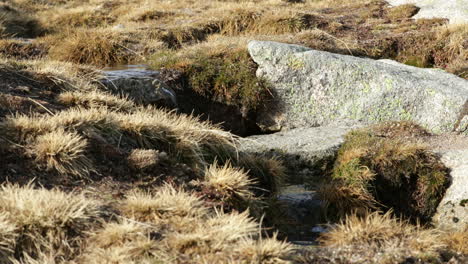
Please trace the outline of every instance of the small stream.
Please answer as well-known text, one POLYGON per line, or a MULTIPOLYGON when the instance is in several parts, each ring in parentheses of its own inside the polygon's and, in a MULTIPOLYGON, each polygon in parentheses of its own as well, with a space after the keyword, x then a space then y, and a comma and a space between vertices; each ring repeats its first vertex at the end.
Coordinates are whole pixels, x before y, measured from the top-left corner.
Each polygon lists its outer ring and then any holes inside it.
MULTIPOLYGON (((282 232, 286 234, 289 241, 295 244, 302 245, 315 245, 317 237, 322 233, 327 231, 319 224, 323 223, 322 209, 322 205, 315 192, 308 190, 302 185, 290 185, 284 187, 276 197, 280 204, 282 204, 284 209, 280 218, 282 232)), ((145 79, 150 78, 158 79, 160 72, 151 70, 149 66, 144 64, 131 64, 129 65, 118 65, 102 69, 107 82, 112 82, 118 79, 145 79)), ((192 96, 184 99, 187 100, 193 100, 192 96)), ((171 96, 176 97, 175 93, 171 92, 171 96)), ((182 96, 180 93, 178 96, 182 96)))

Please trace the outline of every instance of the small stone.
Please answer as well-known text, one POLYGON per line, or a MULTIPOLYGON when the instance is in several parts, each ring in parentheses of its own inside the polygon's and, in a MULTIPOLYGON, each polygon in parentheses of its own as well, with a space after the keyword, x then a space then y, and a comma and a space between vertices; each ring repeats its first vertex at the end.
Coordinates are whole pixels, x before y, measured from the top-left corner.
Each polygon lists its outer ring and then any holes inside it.
POLYGON ((127 158, 130 166, 135 169, 139 170, 150 169, 148 168, 153 168, 158 165, 160 159, 159 158, 158 151, 151 149, 134 149, 127 158))

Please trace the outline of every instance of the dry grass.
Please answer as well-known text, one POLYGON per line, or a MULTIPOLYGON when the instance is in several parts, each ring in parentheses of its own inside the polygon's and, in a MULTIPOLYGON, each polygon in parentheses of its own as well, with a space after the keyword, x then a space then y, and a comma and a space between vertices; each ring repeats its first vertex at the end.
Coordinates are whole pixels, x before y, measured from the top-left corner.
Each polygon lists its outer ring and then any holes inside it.
POLYGON ((442 236, 442 240, 448 249, 459 254, 468 255, 468 227, 465 227, 465 229, 451 233, 444 233, 442 236))
POLYGON ((0 39, 0 55, 7 58, 22 59, 34 59, 39 58, 44 56, 46 52, 46 48, 43 44, 35 42, 29 42, 21 40, 15 39, 0 39))
POLYGON ((176 189, 170 185, 166 185, 155 191, 154 195, 138 191, 129 194, 121 207, 123 215, 142 222, 151 222, 158 224, 163 220, 169 218, 176 218, 187 217, 191 218, 201 216, 205 214, 207 208, 203 206, 203 202, 197 197, 192 194, 176 189))
POLYGON ((363 212, 369 209, 386 208, 394 208, 397 214, 402 214, 408 217, 415 217, 425 221, 433 215, 447 185, 447 170, 435 154, 414 139, 418 136, 429 134, 418 126, 408 123, 389 122, 385 124, 350 132, 345 138, 345 142, 339 151, 333 170, 330 182, 324 185, 320 192, 324 200, 328 202, 330 206, 343 214, 357 210, 363 212), (415 138, 408 138, 409 134, 415 138))
POLYGON ((2 212, 0 216, 0 262, 6 262, 9 256, 11 256, 14 252, 16 241, 18 234, 16 233, 17 229, 16 225, 9 221, 9 216, 6 212, 2 212))
POLYGON ((148 193, 137 191, 131 192, 119 207, 124 217, 117 223, 109 223, 89 239, 89 245, 82 257, 78 257, 79 263, 144 263, 148 261, 152 263, 182 262, 191 263, 210 263, 210 261, 223 261, 230 260, 229 263, 267 263, 283 263, 283 259, 291 249, 289 244, 277 241, 275 237, 268 239, 259 239, 259 225, 249 216, 248 212, 240 213, 228 213, 210 210, 201 199, 193 194, 166 185, 148 193))
POLYGON ((42 33, 43 30, 41 25, 34 16, 28 14, 6 3, 0 3, 0 38, 9 37, 35 37, 42 33))
MULTIPOLYGON (((0 6, 0 37, 46 35, 29 44, 11 39, 0 40, 0 55, 16 59, 42 58, 36 61, 0 60, 0 77, 6 84, 0 87, 2 156, 0 170, 9 176, 36 177, 69 176, 97 187, 99 194, 92 193, 106 202, 98 202, 80 193, 4 185, 0 192, 0 262, 5 263, 247 263, 288 263, 284 259, 291 254, 291 245, 275 237, 266 238, 260 224, 252 217, 265 213, 245 200, 260 200, 260 195, 267 197, 279 189, 285 177, 285 168, 278 159, 236 153, 236 137, 211 124, 192 117, 152 108, 139 107, 131 100, 106 93, 90 83, 100 77, 95 68, 84 65, 106 66, 150 57, 155 68, 175 68, 183 71, 187 82, 195 91, 211 100, 238 106, 244 110, 255 109, 269 95, 267 86, 255 77, 256 66, 244 50, 249 39, 271 40, 303 44, 313 48, 340 53, 377 57, 395 57, 404 62, 412 48, 421 50, 421 56, 462 76, 466 58, 466 27, 452 27, 433 33, 435 21, 413 22, 407 18, 415 9, 387 11, 382 2, 338 0, 295 3, 281 0, 251 1, 148 1, 144 0, 120 1, 94 0, 84 1, 16 0, 7 11, 5 3, 0 6), (2 118, 12 107, 2 94, 11 92, 9 87, 25 86, 15 91, 16 98, 37 98, 35 105, 50 115, 25 112, 2 118), (101 203, 107 203, 113 213, 111 218, 101 216, 101 203), (145 183, 119 182, 130 178, 141 180, 145 183), (178 175, 189 164, 188 177, 178 175), (113 190, 112 180, 116 182, 123 190, 113 190), (128 194, 121 200, 121 192, 128 194)), ((445 177, 434 156, 418 144, 400 144, 399 137, 425 136, 403 124, 402 128, 380 128, 375 136, 365 136, 341 150, 335 170, 329 199, 340 202, 339 208, 376 208, 400 203, 399 197, 382 196, 383 190, 366 188, 376 178, 386 182, 380 186, 404 186, 406 178, 418 177, 418 185, 409 191, 423 207, 413 207, 427 215, 441 191, 445 177), (414 164, 419 159, 431 165, 414 164), (417 173, 408 168, 417 167, 417 173)), ((466 232, 443 235, 382 215, 372 214, 362 218, 351 215, 327 234, 323 244, 342 253, 342 261, 372 259, 375 255, 383 261, 401 261, 408 255, 426 259, 442 248, 465 253, 466 232)), ((67 182, 65 177, 55 182, 67 182)))
MULTIPOLYGON (((62 258, 66 258, 70 259, 76 252, 76 247, 84 235, 84 232, 96 225, 96 221, 100 214, 99 205, 96 201, 88 199, 82 195, 74 193, 66 193, 56 190, 35 189, 30 185, 22 187, 14 185, 3 185, 0 191, 0 209, 3 213, 2 220, 11 223, 10 229, 14 228, 14 237, 8 238, 15 241, 10 244, 11 253, 10 251, 8 257, 19 256, 20 258, 27 255, 34 257, 40 254, 54 253, 57 259, 62 258)), ((9 231, 5 229, 3 232, 9 231)))
POLYGON ((79 106, 88 108, 92 108, 105 107, 110 109, 119 110, 129 110, 135 107, 134 103, 126 98, 121 98, 117 96, 111 94, 107 92, 96 90, 89 91, 73 91, 65 92, 61 93, 58 97, 58 101, 68 106, 79 106))
POLYGON ((124 142, 134 148, 156 149, 165 151, 174 159, 184 161, 193 165, 203 167, 211 160, 216 158, 224 160, 234 157, 236 140, 231 134, 222 131, 216 127, 206 122, 199 122, 196 118, 155 109, 151 108, 137 108, 130 113, 114 112, 106 108, 93 108, 89 109, 73 108, 52 116, 48 115, 34 116, 18 115, 7 118, 2 125, 8 129, 13 140, 21 144, 28 142, 34 142, 35 137, 62 129, 69 131, 77 131, 83 133, 87 130, 93 129, 112 142, 124 142))
POLYGON ((219 166, 215 163, 205 171, 205 184, 210 188, 214 189, 216 193, 220 194, 223 199, 230 200, 234 199, 235 200, 247 201, 254 198, 254 194, 250 189, 255 183, 255 181, 249 178, 248 174, 244 170, 233 168, 228 162, 223 166, 219 166))
POLYGON ((84 154, 88 145, 88 141, 76 133, 65 132, 64 130, 61 129, 38 136, 30 149, 31 155, 35 156, 36 162, 40 165, 45 164, 47 170, 53 169, 62 174, 70 174, 85 177, 93 170, 93 166, 91 162, 84 154))
POLYGON ((273 157, 267 157, 260 155, 248 154, 244 154, 239 157, 238 166, 247 169, 249 174, 251 178, 256 179, 259 183, 259 188, 274 193, 278 192, 284 184, 286 180, 286 168, 281 160, 277 158, 273 157))
POLYGON ((97 66, 106 66, 124 63, 129 61, 134 55, 126 46, 125 41, 125 37, 121 36, 118 32, 106 29, 98 29, 94 30, 90 29, 84 29, 65 33, 64 33, 48 40, 51 44, 51 48, 49 51, 49 57, 52 59, 82 64, 89 64, 97 66))
POLYGON ((392 217, 392 213, 388 212, 384 214, 377 212, 373 212, 362 217, 354 215, 350 215, 336 225, 332 226, 330 231, 323 234, 320 239, 321 243, 328 248, 333 248, 338 258, 351 261, 349 263, 393 263, 402 261, 411 256, 411 257, 431 262, 438 257, 439 251, 443 249, 444 245, 440 238, 440 232, 433 230, 415 226, 403 221, 392 217))

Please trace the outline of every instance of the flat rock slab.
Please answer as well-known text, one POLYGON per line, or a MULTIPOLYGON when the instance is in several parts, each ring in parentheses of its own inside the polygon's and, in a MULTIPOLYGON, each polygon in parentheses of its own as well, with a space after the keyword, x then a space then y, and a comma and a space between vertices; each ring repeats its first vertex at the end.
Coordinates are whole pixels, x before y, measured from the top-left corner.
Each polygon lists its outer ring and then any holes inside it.
POLYGON ((176 93, 161 81, 159 72, 136 68, 130 68, 128 69, 103 71, 103 79, 99 81, 110 91, 113 93, 128 97, 138 103, 146 105, 154 105, 165 106, 173 108, 177 107, 176 93))
POLYGON ((344 135, 351 130, 363 126, 362 124, 354 123, 349 123, 345 124, 335 124, 321 127, 305 128, 299 128, 267 135, 252 136, 242 140, 241 147, 242 151, 253 153, 268 153, 274 156, 278 156, 281 158, 288 169, 288 175, 290 175, 288 182, 294 184, 302 184, 305 182, 310 183, 316 177, 321 177, 321 167, 324 163, 333 161, 336 153, 339 148, 344 141, 344 135))
POLYGON ((324 126, 331 123, 350 120, 361 121, 371 124, 391 120, 410 120, 418 123, 435 133, 462 131, 468 134, 468 81, 440 70, 418 68, 387 60, 380 61, 314 50, 305 47, 266 41, 251 41, 248 46, 251 57, 259 65, 257 76, 270 82, 275 99, 262 111, 258 111, 257 124, 266 131, 304 127, 324 126))
POLYGON ((417 19, 422 18, 444 18, 449 19, 449 22, 453 24, 468 23, 468 0, 387 0, 388 3, 394 6, 406 4, 413 4, 421 9, 413 18, 417 19))

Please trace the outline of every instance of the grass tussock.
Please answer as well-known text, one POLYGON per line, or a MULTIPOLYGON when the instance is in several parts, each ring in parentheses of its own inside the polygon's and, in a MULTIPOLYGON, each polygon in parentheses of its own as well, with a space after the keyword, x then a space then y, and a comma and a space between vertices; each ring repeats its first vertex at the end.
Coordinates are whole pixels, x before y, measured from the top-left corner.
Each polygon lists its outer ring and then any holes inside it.
POLYGON ((115 31, 104 29, 93 30, 89 29, 82 29, 84 30, 73 31, 66 34, 60 35, 54 38, 50 38, 51 48, 49 51, 49 57, 56 60, 76 63, 81 64, 88 64, 98 66, 106 66, 125 63, 129 61, 134 54, 126 47, 125 38, 115 31))
POLYGON ((414 15, 421 9, 416 6, 411 4, 403 4, 405 5, 401 5, 388 9, 388 13, 387 16, 393 20, 404 19, 408 19, 412 17, 414 15))
POLYGON ((67 28, 79 28, 77 27, 91 28, 102 27, 106 25, 109 25, 116 20, 110 16, 103 8, 99 9, 93 6, 89 7, 79 7, 68 9, 70 8, 59 9, 50 17, 48 21, 51 28, 57 31, 63 30, 67 28))
MULTIPOLYGON (((58 147, 44 146, 44 144, 51 144, 54 139, 46 140, 41 139, 42 135, 62 130, 77 136, 69 137, 74 138, 85 137, 86 131, 94 130, 111 144, 120 144, 131 149, 136 148, 156 149, 167 152, 171 159, 186 162, 195 167, 203 167, 216 158, 225 160, 235 156, 235 138, 231 135, 206 122, 199 122, 196 118, 151 108, 138 108, 131 112, 115 112, 105 108, 72 108, 52 116, 48 115, 18 115, 7 118, 2 124, 7 129, 12 140, 20 144, 29 143, 29 149, 50 149, 58 147), (41 147, 36 146, 42 143, 41 147)), ((74 140, 80 148, 66 147, 80 162, 71 162, 70 165, 84 164, 81 154, 84 146, 83 140, 74 140)), ((75 166, 69 171, 82 171, 79 166, 75 166)))
POLYGON ((442 239, 443 241, 446 245, 448 249, 459 254, 468 255, 468 227, 465 227, 465 229, 451 233, 447 233, 443 234, 442 239))
POLYGON ((215 163, 205 171, 205 184, 207 187, 212 189, 221 196, 223 200, 231 200, 248 201, 254 198, 254 194, 251 189, 251 188, 256 182, 248 177, 250 176, 242 169, 238 169, 234 168, 228 163, 223 166, 219 166, 215 163))
POLYGON ((35 37, 43 33, 43 29, 42 26, 34 16, 28 14, 23 11, 16 8, 6 3, 0 3, 0 38, 11 37, 19 37, 30 38, 35 37))
POLYGON ((281 160, 277 158, 273 157, 268 157, 260 155, 250 154, 244 154, 239 157, 238 166, 246 169, 251 178, 256 179, 259 183, 259 187, 264 190, 268 190, 268 191, 273 193, 277 193, 280 189, 286 182, 286 168, 281 160))
POLYGON ((109 223, 89 238, 88 245, 78 263, 145 263, 183 261, 190 263, 198 263, 202 260, 207 261, 226 261, 230 259, 229 263, 250 263, 254 261, 264 263, 284 263, 284 258, 291 249, 288 244, 278 241, 274 238, 265 238, 259 239, 259 225, 246 213, 227 213, 210 209, 201 199, 193 194, 169 185, 165 185, 151 192, 132 191, 119 207, 122 213, 122 219, 115 223, 109 223))
POLYGON ((330 231, 323 234, 320 238, 320 242, 327 248, 333 248, 338 259, 347 260, 351 260, 351 263, 361 263, 365 262, 382 263, 391 263, 400 262, 406 259, 411 258, 421 259, 423 261, 433 261, 439 257, 439 253, 445 246, 440 239, 440 232, 429 229, 424 229, 419 226, 415 226, 393 217, 391 211, 384 214, 378 212, 374 212, 361 217, 356 215, 349 215, 337 224, 331 227, 330 231))
POLYGON ((152 169, 158 165, 162 159, 160 156, 158 151, 151 149, 134 149, 129 155, 127 159, 130 166, 135 169, 138 170, 152 169))
POLYGON ((111 94, 107 92, 96 90, 90 91, 74 91, 64 92, 58 95, 58 100, 59 102, 68 106, 78 106, 88 108, 95 108, 104 107, 115 110, 129 110, 135 107, 135 104, 131 101, 125 98, 121 98, 117 96, 111 94))
POLYGON ((324 200, 328 202, 331 207, 342 213, 348 213, 352 211, 365 211, 369 209, 388 208, 394 208, 396 213, 409 217, 415 217, 425 221, 429 219, 435 211, 448 183, 447 170, 439 160, 437 156, 426 147, 408 136, 429 134, 421 128, 408 122, 391 122, 385 124, 351 132, 346 135, 344 143, 340 149, 331 176, 331 181, 323 186, 320 192, 324 200))
MULTIPOLYGON (((76 252, 76 247, 85 236, 85 232, 97 225, 96 221, 100 214, 100 203, 75 193, 67 193, 57 190, 36 189, 29 185, 22 187, 15 185, 2 185, 0 192, 0 209, 2 213, 2 223, 6 228, 2 230, 2 245, 9 241, 8 247, 2 250, 2 256, 14 259, 14 256, 21 259, 26 256, 35 257, 41 254, 54 254, 55 259, 66 258, 70 259, 76 252), (8 235, 9 230, 15 233, 8 235)), ((3 259, 8 263, 12 260, 3 259)))
POLYGON ((35 59, 43 57, 46 53, 46 48, 43 44, 34 42, 30 42, 14 39, 0 39, 0 55, 6 58, 19 59, 35 59))
POLYGON ((169 185, 165 185, 165 186, 157 190, 154 195, 137 191, 129 194, 121 207, 123 215, 142 222, 151 222, 158 224, 163 220, 168 218, 193 217, 204 215, 207 208, 203 206, 202 200, 192 194, 176 189, 169 185))
POLYGON ((84 154, 88 145, 87 140, 76 133, 65 132, 64 130, 60 129, 47 133, 43 134, 37 137, 31 148, 31 155, 35 156, 36 162, 40 165, 44 164, 48 170, 54 169, 61 174, 69 174, 81 176, 87 176, 92 169, 92 163, 84 154))

